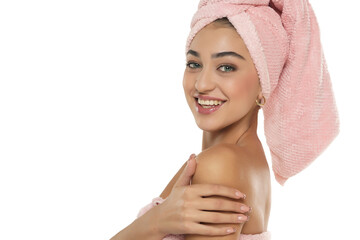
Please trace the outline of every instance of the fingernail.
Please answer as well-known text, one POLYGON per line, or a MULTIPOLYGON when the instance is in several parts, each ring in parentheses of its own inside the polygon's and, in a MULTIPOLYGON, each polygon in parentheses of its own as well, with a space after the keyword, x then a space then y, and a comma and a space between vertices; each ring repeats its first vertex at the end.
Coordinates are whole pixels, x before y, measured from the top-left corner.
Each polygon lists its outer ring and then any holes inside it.
POLYGON ((233 228, 229 228, 228 230, 227 228, 227 233, 231 233, 235 232, 235 229, 233 228))
POLYGON ((248 207, 251 208, 249 210, 249 214, 252 210, 252 207, 248 207))
POLYGON ((245 212, 249 211, 250 213, 250 207, 244 205, 240 207, 240 210, 244 212, 245 212))
POLYGON ((188 166, 191 159, 188 159, 186 165, 187 166, 188 166))
POLYGON ((187 167, 193 155, 192 153, 186 163, 186 165, 187 167))

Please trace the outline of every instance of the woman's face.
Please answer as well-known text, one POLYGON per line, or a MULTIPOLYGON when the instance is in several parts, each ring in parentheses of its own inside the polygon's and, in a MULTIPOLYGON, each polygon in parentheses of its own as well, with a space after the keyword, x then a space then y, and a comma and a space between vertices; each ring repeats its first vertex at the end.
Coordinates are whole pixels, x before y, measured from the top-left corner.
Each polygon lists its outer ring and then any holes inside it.
POLYGON ((200 30, 191 42, 190 49, 186 56, 186 68, 184 72, 183 85, 185 96, 197 124, 199 128, 205 131, 217 131, 239 121, 252 109, 256 106, 255 100, 262 97, 257 71, 245 44, 235 29, 226 27, 219 27, 218 23, 213 22, 200 30))

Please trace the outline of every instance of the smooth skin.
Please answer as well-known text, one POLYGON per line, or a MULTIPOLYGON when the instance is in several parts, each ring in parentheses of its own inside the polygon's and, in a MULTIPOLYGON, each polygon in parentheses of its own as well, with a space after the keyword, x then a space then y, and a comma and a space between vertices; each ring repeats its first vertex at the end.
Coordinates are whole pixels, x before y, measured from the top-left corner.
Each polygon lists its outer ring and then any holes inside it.
POLYGON ((271 201, 271 185, 269 169, 261 143, 257 135, 257 120, 259 107, 254 100, 262 98, 261 89, 256 69, 246 46, 241 38, 234 28, 226 27, 213 22, 199 31, 194 38, 190 46, 191 52, 187 53, 187 65, 184 73, 183 86, 186 99, 198 127, 203 130, 203 138, 202 151, 195 159, 191 157, 188 167, 184 164, 159 196, 167 200, 161 204, 154 207, 112 238, 112 240, 127 239, 161 239, 168 234, 185 234, 185 240, 216 239, 223 240, 238 239, 240 234, 257 234, 267 230, 271 201), (222 99, 226 101, 216 112, 209 114, 200 114, 197 110, 194 95, 206 95, 222 99), (222 52, 234 52, 241 55, 244 59, 230 55, 211 57, 215 54, 222 52), (236 189, 246 194, 246 198, 236 197, 236 189), (249 206, 253 208, 251 212, 240 210, 240 206, 249 206), (251 219, 238 221, 237 216, 247 216, 251 219), (237 232, 229 234, 225 231, 230 228, 235 228, 237 232))

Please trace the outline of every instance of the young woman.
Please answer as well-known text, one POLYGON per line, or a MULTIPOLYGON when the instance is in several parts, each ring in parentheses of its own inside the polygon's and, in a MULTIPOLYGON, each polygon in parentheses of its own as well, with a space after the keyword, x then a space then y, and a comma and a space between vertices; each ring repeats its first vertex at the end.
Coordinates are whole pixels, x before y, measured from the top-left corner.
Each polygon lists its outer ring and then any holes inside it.
POLYGON ((196 156, 192 155, 187 165, 182 167, 161 194, 139 212, 138 217, 133 223, 116 235, 113 239, 184 239, 188 240, 213 239, 270 239, 270 233, 267 228, 270 213, 271 199, 271 183, 269 167, 260 141, 257 135, 257 122, 259 108, 264 110, 265 133, 272 159, 272 167, 277 181, 281 184, 305 168, 326 148, 338 133, 338 116, 324 57, 322 51, 315 16, 307 0, 288 0, 280 1, 258 0, 254 1, 242 0, 202 0, 191 24, 192 28, 186 46, 186 66, 183 82, 185 96, 196 123, 203 132, 202 152, 196 156), (245 199, 241 193, 236 197, 236 188, 246 195, 245 199))

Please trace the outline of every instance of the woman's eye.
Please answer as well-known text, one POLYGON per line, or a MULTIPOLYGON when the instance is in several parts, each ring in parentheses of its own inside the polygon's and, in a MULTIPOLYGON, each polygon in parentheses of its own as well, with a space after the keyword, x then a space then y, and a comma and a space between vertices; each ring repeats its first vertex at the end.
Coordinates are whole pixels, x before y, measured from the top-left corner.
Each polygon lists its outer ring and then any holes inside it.
POLYGON ((188 62, 186 65, 187 67, 192 68, 196 68, 200 66, 200 64, 193 62, 188 62))
MULTIPOLYGON (((223 70, 220 71, 225 72, 230 72, 236 70, 235 68, 229 65, 223 65, 218 68, 223 70)), ((186 65, 188 67, 191 69, 200 68, 201 66, 201 65, 195 62, 187 62, 186 65)))
POLYGON ((223 71, 226 72, 234 71, 236 69, 234 67, 227 65, 223 65, 218 68, 223 68, 223 71))

